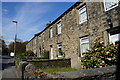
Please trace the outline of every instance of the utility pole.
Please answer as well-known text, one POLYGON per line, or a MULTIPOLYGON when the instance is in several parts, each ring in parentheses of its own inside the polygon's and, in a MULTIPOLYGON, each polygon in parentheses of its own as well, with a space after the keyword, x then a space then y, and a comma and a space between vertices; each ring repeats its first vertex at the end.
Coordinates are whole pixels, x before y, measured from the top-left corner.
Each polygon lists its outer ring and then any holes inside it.
POLYGON ((16 55, 16 46, 17 34, 17 23, 19 22, 15 21, 11 21, 16 24, 16 30, 14 42, 14 55, 16 55))

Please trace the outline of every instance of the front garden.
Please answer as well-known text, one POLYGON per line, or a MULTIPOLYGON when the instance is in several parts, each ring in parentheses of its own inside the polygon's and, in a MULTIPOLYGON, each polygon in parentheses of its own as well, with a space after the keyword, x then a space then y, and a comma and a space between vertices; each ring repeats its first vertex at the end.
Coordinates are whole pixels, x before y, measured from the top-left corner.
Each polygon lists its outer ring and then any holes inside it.
MULTIPOLYGON (((41 57, 36 57, 36 55, 31 51, 26 51, 26 52, 19 55, 16 55, 16 62, 17 64, 15 65, 19 66, 18 62, 19 64, 21 61, 25 61, 34 65, 34 66, 38 69, 29 71, 34 77, 35 78, 46 78, 47 76, 48 75, 43 72, 46 72, 50 74, 55 75, 59 72, 64 72, 75 71, 78 69, 71 68, 70 65, 70 61, 65 59, 65 57, 62 58, 57 60, 49 60, 49 51, 44 51, 44 55, 41 57), (43 71, 42 72, 40 71, 39 70, 39 69, 43 71), (62 65, 62 66, 60 65, 61 63, 62 65)), ((109 66, 116 65, 117 61, 118 47, 118 42, 116 42, 115 46, 114 44, 104 45, 104 42, 102 41, 97 40, 91 43, 92 47, 88 50, 87 51, 81 59, 82 63, 83 69, 91 69, 105 67, 109 66)), ((64 54, 61 50, 60 52, 63 54, 64 54)))
POLYGON ((116 65, 117 61, 118 49, 118 42, 115 43, 117 44, 114 44, 104 45, 104 42, 103 41, 99 41, 97 40, 92 43, 92 46, 89 51, 88 49, 86 53, 85 52, 83 59, 82 57, 83 69, 88 69, 99 68, 109 66, 116 65))
POLYGON ((59 72, 65 72, 76 71, 77 69, 69 67, 66 67, 62 68, 53 68, 41 69, 44 71, 49 73, 53 75, 55 75, 59 72))

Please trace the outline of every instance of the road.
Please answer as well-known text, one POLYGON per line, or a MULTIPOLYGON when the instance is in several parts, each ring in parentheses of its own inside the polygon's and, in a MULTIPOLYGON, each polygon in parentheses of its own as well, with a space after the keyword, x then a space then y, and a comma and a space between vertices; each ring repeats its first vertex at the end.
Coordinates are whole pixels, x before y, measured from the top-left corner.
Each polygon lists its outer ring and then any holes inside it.
POLYGON ((14 62, 14 58, 12 58, 8 56, 2 56, 0 60, 0 76, 1 74, 0 78, 2 78, 2 80, 4 80, 6 77, 8 79, 13 78, 17 78, 16 70, 15 67, 14 62), (1 66, 2 66, 2 67, 1 68, 1 66))

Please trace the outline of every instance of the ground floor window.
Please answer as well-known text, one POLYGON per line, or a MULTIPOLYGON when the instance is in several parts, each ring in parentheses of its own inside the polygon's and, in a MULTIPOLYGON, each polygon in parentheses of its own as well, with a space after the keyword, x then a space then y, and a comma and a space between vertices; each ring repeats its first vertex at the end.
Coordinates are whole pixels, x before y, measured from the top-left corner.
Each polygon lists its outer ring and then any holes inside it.
POLYGON ((62 57, 63 56, 61 52, 62 52, 62 45, 60 44, 58 44, 58 57, 62 57))
POLYGON ((81 57, 83 57, 84 53, 88 51, 86 50, 89 49, 89 41, 88 37, 83 37, 81 38, 80 39, 80 47, 81 57))
POLYGON ((110 32, 109 35, 109 39, 110 43, 116 44, 115 43, 119 41, 120 41, 120 32, 118 31, 113 31, 115 32, 110 32))

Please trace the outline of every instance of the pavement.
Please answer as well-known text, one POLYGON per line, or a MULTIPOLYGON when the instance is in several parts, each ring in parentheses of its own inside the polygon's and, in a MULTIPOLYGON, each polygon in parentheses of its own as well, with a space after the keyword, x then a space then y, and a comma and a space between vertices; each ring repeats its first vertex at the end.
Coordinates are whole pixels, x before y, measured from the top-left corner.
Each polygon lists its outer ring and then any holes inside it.
POLYGON ((0 80, 1 80, 2 76, 2 56, 0 54, 0 80))
POLYGON ((3 79, 6 78, 17 78, 15 67, 16 66, 12 66, 8 68, 3 70, 2 75, 3 73, 2 77, 3 79))
POLYGON ((17 78, 16 68, 15 67, 14 62, 14 58, 12 58, 8 56, 2 56, 2 59, 1 58, 0 61, 3 60, 2 61, 2 63, 0 62, 0 78, 2 80, 14 80, 12 79, 16 80, 14 79, 17 78), (1 66, 2 65, 2 68, 1 66))
MULTIPOLYGON (((2 59, 0 58, 0 80, 1 80, 2 77, 2 59)), ((1 57, 1 56, 0 56, 1 57)))

